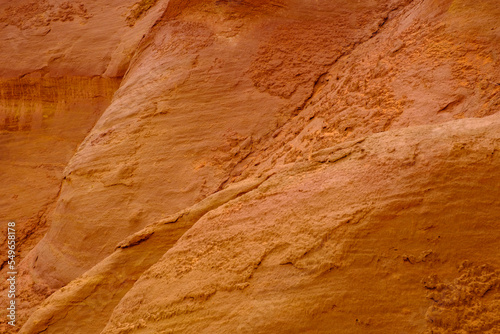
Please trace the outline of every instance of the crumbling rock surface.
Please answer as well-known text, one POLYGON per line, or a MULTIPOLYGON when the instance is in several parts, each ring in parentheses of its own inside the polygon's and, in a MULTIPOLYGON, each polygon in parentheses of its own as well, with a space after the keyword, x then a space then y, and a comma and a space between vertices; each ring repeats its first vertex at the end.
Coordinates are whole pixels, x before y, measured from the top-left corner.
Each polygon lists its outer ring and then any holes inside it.
POLYGON ((500 177, 495 172, 499 167, 500 122, 496 119, 451 122, 443 126, 422 126, 373 136, 348 148, 350 153, 340 160, 300 164, 269 179, 253 191, 206 214, 154 265, 144 273, 116 307, 103 333, 156 333, 160 332, 213 333, 247 332, 252 333, 349 333, 366 331, 372 333, 422 332, 427 325, 431 331, 493 332, 498 329, 499 286, 496 223, 500 218, 500 177), (426 285, 426 280, 432 275, 450 283, 442 287, 426 285), (466 273, 461 276, 457 269, 465 260, 470 263, 466 273), (492 267, 481 270, 483 264, 492 267))
POLYGON ((58 332, 66 328, 78 333, 95 332, 110 333, 145 333, 182 332, 222 333, 237 332, 265 333, 276 332, 288 333, 419 332, 425 329, 470 327, 491 330, 497 328, 498 296, 498 265, 496 222, 499 218, 499 168, 500 120, 497 115, 480 120, 455 121, 442 125, 432 125, 387 132, 318 153, 313 161, 296 164, 262 179, 237 183, 185 211, 150 226, 119 245, 115 252, 92 269, 47 299, 22 330, 27 333, 58 332), (460 319, 470 311, 478 318, 460 319), (458 276, 464 265, 470 275, 458 276), (472 297, 462 296, 458 289, 464 291, 472 297), (348 152, 336 160, 340 151, 348 152), (109 310, 115 308, 108 323, 109 310), (171 240, 182 233, 180 240, 171 240), (487 307, 489 314, 480 313, 487 307))
POLYGON ((22 333, 492 333, 500 331, 498 224, 500 217, 500 116, 500 12, 495 0, 395 0, 391 1, 263 0, 235 1, 191 0, 69 3, 49 1, 0 3, 0 40, 13 51, 0 53, 0 107, 1 145, 8 191, 0 209, 11 219, 19 221, 22 262, 20 266, 19 323, 22 333))
POLYGON ((320 8, 308 3, 294 3, 271 10, 268 3, 235 6, 229 3, 209 2, 184 3, 179 13, 167 10, 143 40, 112 102, 66 167, 60 195, 53 213, 50 230, 25 261, 35 279, 53 289, 63 286, 109 255, 119 241, 150 223, 190 206, 233 181, 228 178, 246 167, 241 162, 253 151, 253 145, 273 133, 281 120, 303 103, 313 91, 311 80, 339 57, 339 51, 353 43, 369 39, 388 10, 387 4, 363 4, 351 17, 352 22, 342 19, 352 8, 326 2, 320 8), (265 66, 274 61, 262 54, 284 61, 277 74, 265 66), (335 38, 328 43, 318 34, 320 30, 330 31, 335 38), (306 44, 298 58, 291 51, 302 44, 306 44), (283 68, 291 67, 295 74, 291 75, 283 68), (361 30, 358 22, 366 22, 361 30))
MULTIPOLYGON (((0 215, 5 222, 16 221, 18 259, 24 259, 29 252, 42 238, 51 224, 52 218, 51 214, 59 196, 65 167, 83 140, 109 105, 140 39, 155 21, 162 6, 159 2, 158 10, 151 10, 131 29, 122 16, 129 11, 134 2, 112 2, 105 5, 98 2, 72 3, 65 1, 22 1, 0 1, 0 88, 0 174, 2 178, 2 198, 0 202, 0 215)), ((22 323, 34 307, 52 292, 46 285, 34 283, 24 271, 18 278, 21 282, 16 286, 23 292, 18 294, 18 323, 22 323)), ((5 332, 13 330, 6 323, 6 308, 1 309, 0 331, 5 332)), ((1 228, 0 241, 3 254, 7 254, 7 228, 1 228)), ((0 299, 3 305, 6 298, 4 291, 6 281, 2 281, 2 292, 0 299)), ((3 278, 7 258, 3 257, 0 263, 3 278)))

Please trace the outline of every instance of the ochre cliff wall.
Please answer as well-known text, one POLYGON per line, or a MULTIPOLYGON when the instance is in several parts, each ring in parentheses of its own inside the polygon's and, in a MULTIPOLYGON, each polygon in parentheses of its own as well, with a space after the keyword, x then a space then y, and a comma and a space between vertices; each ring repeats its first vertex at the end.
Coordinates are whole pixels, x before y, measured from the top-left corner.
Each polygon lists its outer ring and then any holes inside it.
POLYGON ((462 329, 469 333, 493 333, 498 327, 498 299, 500 277, 497 234, 497 223, 500 218, 500 178, 497 172, 500 164, 498 127, 500 118, 496 117, 482 120, 455 121, 443 126, 423 126, 375 135, 361 142, 318 153, 311 162, 301 164, 272 177, 255 190, 205 215, 154 265, 144 273, 115 309, 103 333, 155 333, 159 332, 208 333, 391 333, 452 332, 462 329))
MULTIPOLYGON (((4 221, 14 220, 17 224, 17 259, 24 259, 28 253, 42 238, 51 224, 53 208, 59 195, 64 169, 82 141, 111 102, 114 93, 118 88, 132 55, 141 39, 162 12, 162 2, 158 2, 156 7, 146 12, 131 27, 126 16, 134 13, 135 1, 116 1, 105 4, 95 1, 78 2, 56 1, 21 1, 0 1, 0 155, 2 183, 2 197, 0 203, 0 215, 4 221)), ((25 291, 18 314, 19 324, 29 313, 31 309, 52 292, 42 286, 39 288, 20 283, 18 289, 25 291)), ((6 231, 3 227, 0 233, 1 251, 7 254, 6 231)), ((11 327, 6 327, 5 308, 1 310, 0 331, 11 331, 11 327)), ((3 278, 6 271, 6 257, 0 261, 3 278)), ((6 281, 2 281, 2 303, 7 299, 4 290, 6 281)), ((21 273, 20 280, 30 277, 21 273)))
MULTIPOLYGON (((22 259, 46 231, 45 227, 50 205, 58 196, 63 170, 79 144, 83 140, 102 113, 109 105, 114 92, 118 87, 120 80, 110 78, 65 77, 61 78, 30 78, 0 80, 0 99, 1 163, 0 167, 5 195, 0 206, 1 216, 18 222, 21 228, 20 235, 23 240, 20 256, 22 259)), ((1 234, 4 248, 6 234, 1 234)))
POLYGON ((348 5, 326 2, 319 6, 306 2, 291 3, 286 6, 252 6, 244 3, 234 7, 231 3, 195 2, 187 5, 180 14, 172 16, 168 10, 144 39, 113 101, 67 166, 64 180, 49 231, 26 261, 38 282, 44 282, 51 288, 58 288, 80 275, 110 254, 119 241, 149 224, 189 206, 222 188, 231 181, 228 176, 244 168, 240 162, 252 153, 254 144, 268 137, 303 104, 313 92, 313 82, 353 44, 369 39, 391 9, 385 4, 371 3, 358 6, 356 11, 348 5), (277 58, 282 64, 275 69, 266 68, 277 61, 269 57, 277 58), (331 35, 321 36, 320 31, 328 31, 331 35), (353 13, 348 20, 343 17, 349 12, 353 13))
POLYGON ((5 202, 6 213, 26 220, 23 236, 35 233, 22 247, 21 324, 33 310, 21 333, 309 333, 456 333, 494 333, 498 331, 499 259, 496 245, 500 206, 500 122, 497 114, 500 106, 500 12, 495 0, 281 1, 141 1, 71 4, 61 2, 19 3, 17 7, 0 4, 2 37, 23 61, 16 64, 3 52, 1 116, 5 151, 19 156, 6 171, 12 188, 25 165, 40 192, 24 191, 24 199, 13 198, 5 202), (51 174, 40 174, 48 156, 42 150, 27 163, 20 159, 43 144, 50 147, 66 145, 53 151, 51 174), (14 206, 31 198, 30 207, 14 206), (26 136, 41 138, 31 143, 26 136))

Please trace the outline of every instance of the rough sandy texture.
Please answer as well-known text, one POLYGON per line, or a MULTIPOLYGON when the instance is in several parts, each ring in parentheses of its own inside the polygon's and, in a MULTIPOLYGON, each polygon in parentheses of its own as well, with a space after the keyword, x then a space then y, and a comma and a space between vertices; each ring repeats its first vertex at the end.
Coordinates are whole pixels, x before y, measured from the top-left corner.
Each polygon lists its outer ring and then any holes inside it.
POLYGON ((30 319, 22 333, 57 333, 65 328, 77 333, 100 332, 114 307, 113 313, 103 333, 239 333, 282 333, 425 332, 452 332, 464 328, 471 333, 494 333, 498 326, 499 262, 497 248, 496 223, 500 217, 500 178, 496 172, 500 163, 500 120, 497 115, 480 120, 455 121, 442 125, 422 126, 384 133, 317 152, 312 161, 294 165, 271 176, 235 184, 189 209, 150 226, 121 243, 115 252, 88 272, 51 296, 30 319))
MULTIPOLYGON (((399 131, 390 131, 340 149, 349 151, 344 158, 322 159, 316 163, 305 163, 272 177, 255 190, 205 215, 153 266, 144 273, 115 309, 103 333, 297 333, 401 333, 441 332, 494 333, 498 328, 500 275, 498 252, 497 223, 500 218, 500 178, 497 172, 500 164, 500 118, 482 120, 456 121, 443 125, 415 127, 399 131)), ((336 157, 337 149, 326 156, 336 157)))
POLYGON ((19 190, 18 198, 5 199, 6 214, 22 223, 21 303, 20 324, 45 299, 22 328, 22 333, 402 333, 497 333, 500 329, 498 226, 500 210, 500 117, 500 11, 495 0, 399 0, 389 1, 265 0, 239 1, 191 0, 69 3, 52 0, 38 2, 20 1, 13 5, 0 0, 0 39, 14 51, 0 54, 2 147, 9 153, 8 190, 19 186, 16 180, 22 173, 39 191, 19 190), (40 147, 54 147, 49 157, 40 147), (45 167, 48 157, 53 164, 49 174, 45 167), (30 151, 40 151, 24 161, 30 151))
POLYGON ((149 224, 192 205, 232 182, 228 177, 245 167, 240 162, 253 152, 254 142, 259 142, 274 132, 280 119, 303 104, 313 90, 312 82, 338 58, 342 49, 349 49, 352 43, 369 39, 388 10, 386 4, 371 3, 360 7, 348 20, 343 17, 354 9, 347 5, 323 3, 323 12, 308 2, 279 6, 273 3, 239 4, 212 2, 188 2, 176 13, 168 10, 141 43, 137 53, 112 102, 66 167, 60 195, 53 213, 50 230, 25 261, 36 281, 42 282, 52 289, 61 287, 80 275, 110 254, 119 241, 149 224), (275 55, 284 62, 276 73, 267 67, 274 62, 263 55, 275 55), (322 36, 319 31, 330 31, 334 39, 322 36), (292 51, 298 48, 301 54, 295 57, 292 51), (285 70, 290 67, 295 72, 291 74, 285 70), (283 36, 285 26, 288 32, 283 36))
MULTIPOLYGON (((13 219, 17 224, 17 241, 18 259, 23 259, 45 234, 52 221, 51 213, 59 196, 64 169, 82 141, 111 102, 114 93, 118 88, 134 51, 141 39, 162 12, 160 2, 157 7, 161 10, 151 9, 140 18, 133 28, 129 27, 123 14, 129 11, 134 2, 126 3, 122 1, 104 4, 96 1, 77 2, 53 1, 21 1, 0 1, 0 88, 0 174, 2 178, 2 197, 0 201, 0 215, 4 221, 13 219)), ((42 284, 33 284, 31 278, 23 274, 18 278, 24 282, 17 287, 23 291, 18 299, 20 304, 18 316, 21 323, 33 307, 53 292, 42 284)), ((0 235, 1 252, 7 254, 6 228, 2 228, 0 235)), ((5 331, 5 308, 1 310, 0 331, 5 331)), ((5 281, 2 279, 0 301, 5 302, 5 281)), ((4 278, 6 257, 0 260, 0 269, 4 278)))

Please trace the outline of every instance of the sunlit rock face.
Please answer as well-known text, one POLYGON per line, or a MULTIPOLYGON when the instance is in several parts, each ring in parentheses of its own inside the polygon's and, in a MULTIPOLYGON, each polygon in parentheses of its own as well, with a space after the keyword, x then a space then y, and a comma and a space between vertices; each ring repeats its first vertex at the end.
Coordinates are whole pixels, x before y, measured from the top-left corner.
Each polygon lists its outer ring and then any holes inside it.
MULTIPOLYGON (((81 143, 110 104, 139 42, 161 13, 163 4, 158 1, 157 8, 139 13, 135 10, 135 1, 113 1, 109 2, 21 1, 0 1, 0 147, 0 174, 2 178, 2 197, 0 201, 0 215, 5 221, 12 220, 17 223, 18 259, 26 259, 29 252, 42 238, 52 224, 52 214, 60 194, 65 168, 81 143)), ((18 323, 22 323, 31 310, 50 294, 51 290, 42 281, 33 287, 29 265, 19 279, 24 281, 17 286, 22 291, 18 296, 18 323)), ((2 251, 7 252, 7 230, 2 228, 0 235, 2 251)), ((6 312, 3 307, 1 313, 0 331, 12 331, 11 327, 3 327, 6 312)), ((6 271, 6 257, 1 260, 2 276, 6 271)), ((2 301, 7 297, 2 293, 2 301)), ((2 281, 2 290, 6 285, 2 281)))
POLYGON ((500 202, 500 118, 500 12, 495 0, 297 1, 200 1, 154 0, 102 2, 98 0, 79 3, 56 1, 0 3, 0 39, 7 48, 0 53, 0 155, 6 186, 0 209, 9 219, 18 221, 21 258, 19 281, 19 327, 22 333, 428 333, 495 333, 498 329, 500 260, 497 249, 500 202))

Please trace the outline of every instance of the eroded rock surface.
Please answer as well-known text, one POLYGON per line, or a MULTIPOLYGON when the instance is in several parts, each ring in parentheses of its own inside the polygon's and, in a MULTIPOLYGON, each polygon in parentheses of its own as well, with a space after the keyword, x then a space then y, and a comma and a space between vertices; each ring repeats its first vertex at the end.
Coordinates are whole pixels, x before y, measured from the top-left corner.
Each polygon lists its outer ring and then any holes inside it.
MULTIPOLYGON (((124 16, 133 10, 134 1, 103 3, 94 1, 85 3, 61 1, 23 1, 0 1, 0 88, 0 174, 2 178, 2 198, 0 202, 0 215, 5 222, 12 220, 17 223, 17 241, 18 259, 24 259, 28 253, 41 239, 47 231, 53 219, 51 214, 59 196, 65 168, 80 144, 110 104, 139 42, 155 21, 164 4, 158 3, 157 8, 145 11, 132 28, 128 25, 124 16)), ((53 291, 46 284, 33 282, 28 269, 21 274, 18 320, 21 324, 33 308, 53 291)), ((1 248, 3 253, 7 252, 6 227, 0 233, 1 248)), ((5 324, 5 308, 1 310, 0 332, 12 329, 5 324)), ((6 300, 5 281, 2 281, 2 303, 6 300)), ((1 259, 2 278, 6 270, 6 258, 1 259)))
POLYGON ((55 1, 0 3, 1 38, 15 53, 2 52, 0 117, 9 187, 14 190, 21 174, 40 191, 22 190, 4 204, 6 214, 22 223, 21 323, 23 333, 356 333, 456 333, 494 333, 499 330, 499 262, 496 227, 500 217, 500 120, 497 113, 500 105, 500 12, 495 0, 300 1, 296 0, 216 1, 151 1, 67 3, 55 1))
POLYGON ((48 233, 26 261, 32 267, 31 274, 51 288, 59 288, 80 275, 111 253, 115 245, 124 238, 151 223, 192 205, 230 183, 232 174, 241 174, 248 163, 245 159, 255 151, 253 147, 270 136, 285 119, 308 99, 314 90, 313 82, 354 43, 360 43, 373 35, 389 11, 398 7, 375 3, 359 5, 357 12, 351 5, 324 1, 320 7, 312 3, 254 3, 188 2, 179 7, 172 3, 143 41, 112 103, 99 120, 66 168, 62 188, 48 233), (322 36, 319 31, 330 31, 330 35, 322 36), (344 14, 354 12, 347 21, 344 14), (276 69, 268 68, 275 62, 276 69), (292 53, 297 48, 301 54, 292 53))

